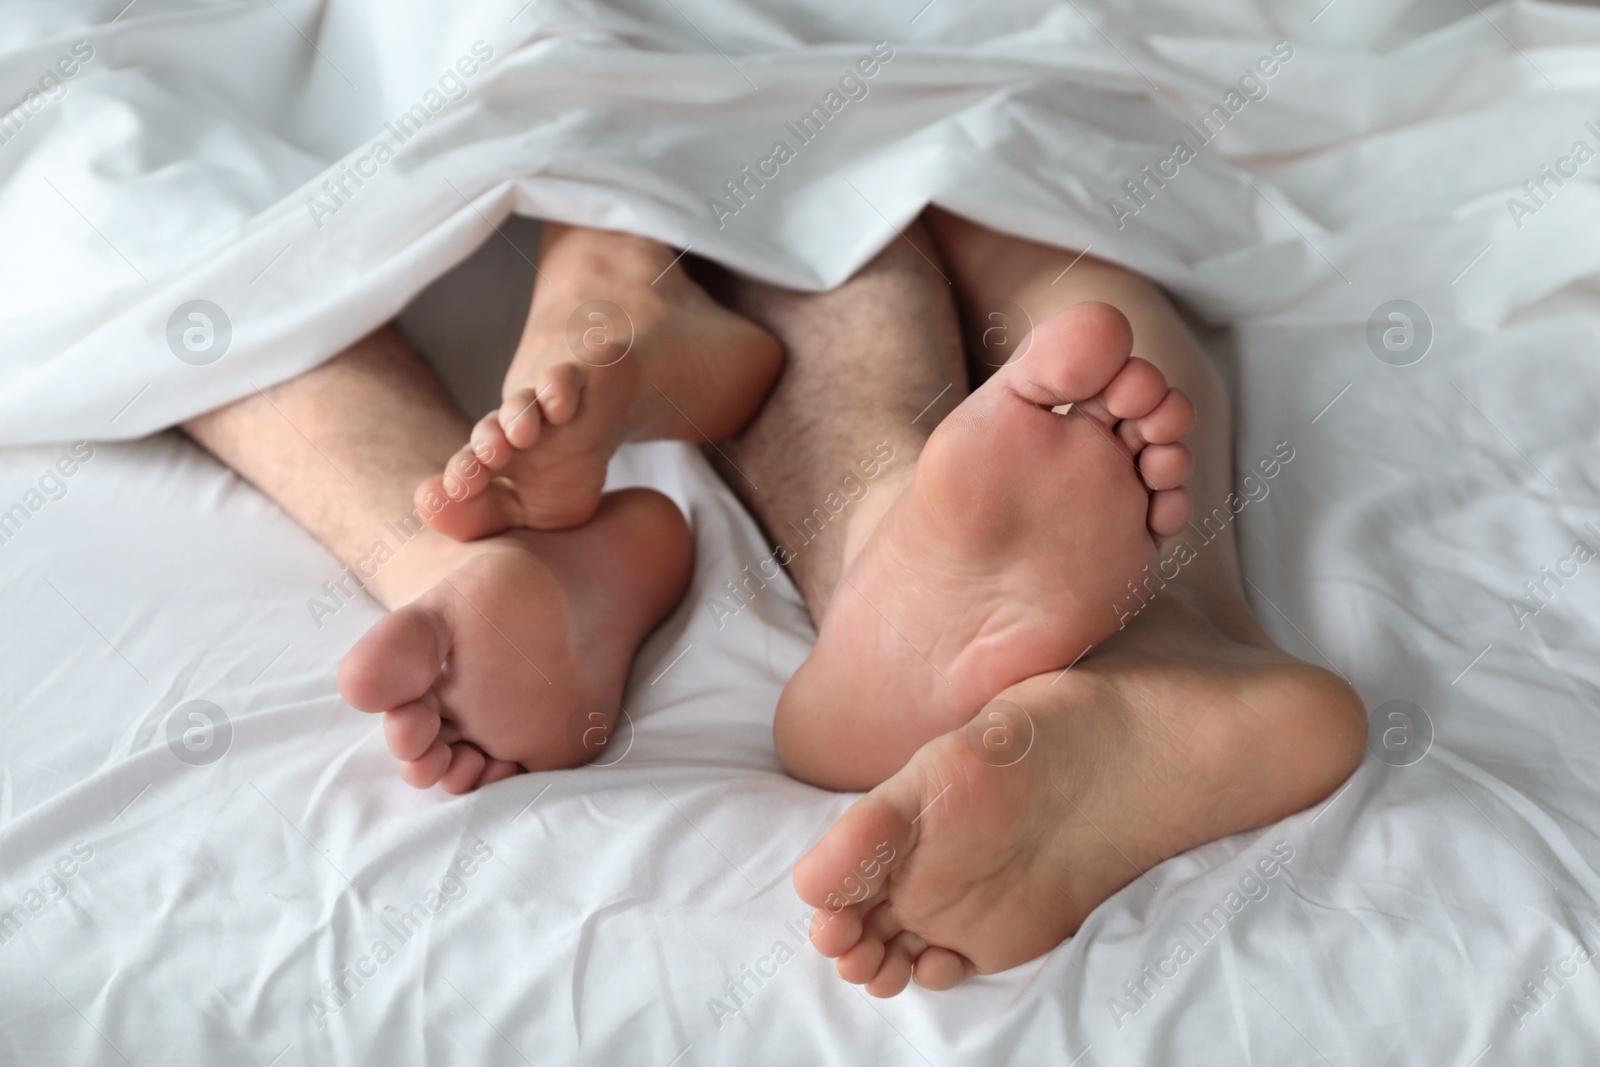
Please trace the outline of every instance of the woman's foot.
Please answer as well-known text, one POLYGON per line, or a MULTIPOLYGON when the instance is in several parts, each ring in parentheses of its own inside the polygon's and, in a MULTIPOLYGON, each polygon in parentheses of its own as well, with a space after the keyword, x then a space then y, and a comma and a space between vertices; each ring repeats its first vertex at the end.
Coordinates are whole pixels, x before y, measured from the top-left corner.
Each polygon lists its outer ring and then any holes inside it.
POLYGON ((578 530, 555 532, 520 530, 467 545, 449 545, 434 573, 418 579, 432 586, 376 624, 348 653, 339 667, 339 690, 354 708, 385 715, 385 736, 407 782, 422 789, 438 784, 457 794, 517 772, 580 766, 601 751, 617 716, 629 667, 639 645, 681 599, 692 567, 692 540, 677 506, 655 491, 636 489, 606 494, 591 521, 578 530))
POLYGON ((879 996, 893 996, 911 980, 932 990, 1015 966, 1047 952, 1075 932, 1092 909, 1155 864, 1201 843, 1276 821, 1329 795, 1359 764, 1367 735, 1361 699, 1335 675, 1292 659, 1265 640, 1250 645, 1227 638, 1173 598, 1160 598, 1139 620, 1065 675, 1052 671, 1009 688, 966 727, 925 744, 905 768, 853 805, 794 871, 799 896, 816 908, 811 939, 844 978, 879 996))
POLYGON ((1193 408, 1151 365, 1129 357, 1132 339, 1127 320, 1108 304, 1084 303, 1038 325, 1026 355, 1000 370, 937 426, 919 458, 909 486, 887 509, 846 571, 825 615, 815 648, 783 692, 775 722, 776 746, 786 768, 802 780, 833 789, 869 789, 900 769, 924 743, 963 724, 996 693, 1035 674, 1070 663, 1118 629, 1128 584, 1156 559, 1157 539, 1181 531, 1189 517, 1189 498, 1181 486, 1192 468, 1188 450, 1177 441, 1192 429, 1193 408), (1051 410, 1072 402, 1067 415, 1051 410))
POLYGON ((612 454, 624 441, 658 439, 717 441, 735 434, 755 415, 782 370, 783 351, 776 339, 755 324, 715 303, 686 273, 672 248, 644 238, 546 223, 538 283, 525 332, 505 379, 503 406, 478 422, 470 439, 441 472, 418 487, 415 504, 433 528, 457 540, 470 540, 520 526, 550 530, 581 525, 595 512, 612 454))

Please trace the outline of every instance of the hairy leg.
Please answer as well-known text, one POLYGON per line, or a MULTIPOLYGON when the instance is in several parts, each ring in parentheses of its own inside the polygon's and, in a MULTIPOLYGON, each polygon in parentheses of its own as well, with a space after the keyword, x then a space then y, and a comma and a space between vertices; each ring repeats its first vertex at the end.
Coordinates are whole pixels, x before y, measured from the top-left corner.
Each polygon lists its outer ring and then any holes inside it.
POLYGON ((722 299, 775 334, 790 353, 785 371, 763 409, 746 431, 711 454, 723 477, 757 517, 772 540, 792 550, 785 564, 816 620, 821 620, 844 568, 888 506, 910 480, 917 459, 932 430, 968 393, 955 304, 928 234, 914 225, 842 286, 821 294, 794 292, 747 279, 729 278, 720 288, 722 299), (847 503, 837 514, 829 510, 829 500, 847 503))
POLYGON ((515 772, 517 763, 535 769, 577 765, 599 751, 569 741, 597 736, 589 729, 570 730, 574 721, 611 726, 629 663, 638 645, 675 604, 687 582, 691 549, 684 521, 670 501, 646 490, 609 494, 588 526, 567 532, 516 531, 465 545, 428 529, 412 503, 412 489, 459 448, 470 426, 397 332, 385 327, 297 379, 192 420, 184 428, 192 437, 277 502, 355 570, 360 560, 368 590, 393 612, 356 644, 340 669, 341 691, 358 710, 385 713, 385 734, 408 782, 460 792, 515 772))
MULTIPOLYGON (((291 381, 190 420, 183 428, 191 437, 275 501, 345 562, 363 557, 384 533, 384 523, 413 514, 412 490, 455 452, 471 426, 398 332, 386 326, 358 342, 334 358, 291 381)), ((442 537, 424 530, 366 583, 370 593, 388 608, 399 607, 430 586, 440 565, 460 559, 459 549, 442 537)))

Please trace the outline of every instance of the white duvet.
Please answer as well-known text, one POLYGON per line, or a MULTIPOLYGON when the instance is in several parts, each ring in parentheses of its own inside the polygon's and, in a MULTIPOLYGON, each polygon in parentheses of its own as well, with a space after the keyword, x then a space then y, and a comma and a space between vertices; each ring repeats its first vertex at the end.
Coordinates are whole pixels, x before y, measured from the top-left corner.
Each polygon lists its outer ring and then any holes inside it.
POLYGON ((0 1061, 22 1063, 770 1063, 1591 1064, 1600 1053, 1600 859, 1596 421, 1600 12, 1569 4, 1225 4, 1206 12, 1140 4, 733 5, 725 0, 423 4, 117 2, 10 6, 1 22, 0 145, 0 470, 0 716, 0 1061), (365 597, 330 596, 342 568, 288 518, 179 437, 154 431, 310 367, 390 316, 483 243, 515 252, 493 228, 511 212, 637 229, 777 282, 820 288, 846 276, 930 200, 1009 230, 1124 261, 1161 279, 1207 322, 1238 399, 1242 552, 1256 613, 1284 647, 1348 676, 1372 709, 1374 750, 1347 789, 1311 811, 1168 861, 1097 909, 1076 937, 1037 963, 948 992, 871 1002, 806 947, 788 868, 849 802, 782 777, 769 742, 772 704, 813 635, 792 590, 775 583, 735 616, 715 608, 726 581, 764 553, 758 533, 692 449, 649 445, 620 457, 613 481, 661 487, 691 514, 700 550, 694 588, 635 663, 628 729, 598 768, 519 778, 460 800, 409 790, 396 780, 373 723, 338 700, 334 665, 380 610, 365 597), (1242 477, 1286 446, 1294 455, 1270 481, 1242 477))

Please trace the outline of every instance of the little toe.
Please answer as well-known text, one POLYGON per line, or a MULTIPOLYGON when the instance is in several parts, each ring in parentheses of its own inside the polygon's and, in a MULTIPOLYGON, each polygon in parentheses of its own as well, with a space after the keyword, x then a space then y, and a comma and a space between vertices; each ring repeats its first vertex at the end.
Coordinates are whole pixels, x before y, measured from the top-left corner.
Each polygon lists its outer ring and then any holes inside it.
POLYGON ((482 788, 493 783, 504 780, 522 773, 522 769, 519 764, 511 761, 489 758, 474 788, 482 788))
POLYGON ((1158 404, 1146 414, 1137 419, 1137 432, 1143 441, 1152 444, 1166 444, 1176 442, 1188 434, 1194 428, 1196 415, 1193 404, 1185 394, 1176 388, 1169 388, 1158 404))
POLYGON ((1191 513, 1191 499, 1187 489, 1177 488, 1158 491, 1151 494, 1147 520, 1150 530, 1159 537, 1170 537, 1181 531, 1188 524, 1191 513))
POLYGON ((938 946, 929 946, 916 959, 913 971, 913 979, 919 987, 934 991, 947 990, 965 981, 976 973, 976 967, 961 954, 938 946))
POLYGON ((400 776, 407 784, 419 789, 428 789, 439 782, 448 769, 453 757, 453 748, 441 738, 436 739, 424 755, 415 760, 401 763, 400 768, 400 776))
POLYGON ((528 448, 538 440, 543 419, 537 389, 519 389, 506 396, 496 415, 505 438, 512 447, 518 449, 528 448))
POLYGON ((439 783, 445 792, 455 795, 463 794, 473 789, 487 764, 487 756, 474 745, 462 742, 451 746, 451 756, 448 766, 439 783))
POLYGON ((1140 358, 1130 358, 1104 389, 1104 400, 1107 408, 1116 419, 1138 419, 1151 413, 1163 400, 1167 392, 1166 380, 1155 366, 1140 358))
POLYGON ((1146 484, 1150 489, 1159 491, 1176 489, 1184 484, 1193 469, 1193 458, 1188 448, 1181 444, 1148 445, 1138 455, 1138 466, 1146 484))
POLYGON ((416 760, 426 753, 440 734, 441 720, 439 713, 428 702, 418 701, 384 713, 384 736, 390 752, 403 763, 416 760))

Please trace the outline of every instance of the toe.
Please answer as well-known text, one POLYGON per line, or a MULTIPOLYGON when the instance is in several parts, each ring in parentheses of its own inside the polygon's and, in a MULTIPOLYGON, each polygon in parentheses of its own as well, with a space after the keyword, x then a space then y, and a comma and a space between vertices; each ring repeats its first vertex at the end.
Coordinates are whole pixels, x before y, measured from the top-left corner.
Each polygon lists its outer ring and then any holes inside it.
POLYGON ((479 461, 491 471, 502 470, 510 461, 514 451, 501 425, 498 412, 492 412, 485 416, 475 425, 471 435, 470 448, 479 461))
POLYGON ((1193 460, 1189 449, 1181 444, 1149 445, 1139 453, 1138 466, 1146 484, 1152 490, 1169 490, 1178 488, 1187 480, 1193 468, 1193 460))
POLYGON ((1104 390, 1104 402, 1111 414, 1118 419, 1138 419, 1151 413, 1163 400, 1167 392, 1166 381, 1157 368, 1143 359, 1132 358, 1125 363, 1104 390))
POLYGON ((1176 488, 1151 493, 1147 520, 1150 530, 1159 537, 1170 537, 1181 531, 1189 521, 1191 513, 1190 495, 1186 489, 1176 488))
POLYGON ((416 760, 426 753, 440 733, 441 717, 429 701, 418 701, 384 713, 384 734, 388 748, 395 757, 403 762, 416 760))
POLYGON ((828 958, 837 958, 860 941, 863 935, 862 909, 856 905, 849 905, 835 910, 819 907, 813 914, 809 934, 812 943, 819 953, 828 958))
POLYGON ((1073 306, 1036 326, 1025 356, 1001 369, 991 381, 999 381, 1032 403, 1049 407, 1085 400, 1102 392, 1127 364, 1133 341, 1131 326, 1125 316, 1110 304, 1087 302, 1073 306))
POLYGON ((400 764, 400 777, 408 784, 419 789, 427 789, 438 783, 445 774, 452 760, 453 754, 452 747, 441 739, 436 739, 433 744, 421 758, 400 764))
POLYGON ((491 481, 494 472, 481 460, 470 443, 461 447, 451 458, 439 480, 437 488, 452 502, 464 501, 478 495, 491 481))
POLYGON ((949 989, 965 981, 976 973, 976 967, 962 955, 938 946, 930 946, 916 958, 912 979, 922 988, 937 991, 949 989))
MULTIPOLYGON (((430 528, 455 540, 470 541, 501 532, 518 524, 516 505, 504 483, 490 480, 470 497, 451 496, 446 478, 434 477, 420 485, 414 497, 415 507, 423 520, 430 528)), ((479 468, 487 476, 492 473, 480 463, 479 468)))
POLYGON ((881 787, 853 804, 815 847, 796 864, 793 879, 797 891, 806 904, 834 911, 853 905, 871 906, 877 903, 887 878, 899 859, 909 851, 916 830, 910 820, 917 812, 915 797, 899 797, 881 787), (900 808, 909 803, 910 815, 900 808))
POLYGON ((1151 444, 1166 444, 1178 441, 1193 429, 1195 422, 1195 410, 1192 403, 1184 393, 1174 388, 1169 388, 1165 395, 1155 407, 1137 420, 1137 431, 1142 440, 1151 444))
POLYGON ((877 972, 865 985, 866 991, 874 997, 882 998, 893 997, 903 991, 911 980, 916 956, 921 947, 920 940, 913 935, 902 933, 891 940, 886 946, 883 960, 877 972))
POLYGON ((449 794, 460 795, 473 789, 487 764, 487 757, 476 746, 466 743, 452 745, 449 763, 440 781, 440 785, 449 794))
POLYGON ((524 449, 535 443, 539 437, 543 416, 540 409, 538 391, 532 388, 515 390, 506 396, 497 414, 499 424, 507 441, 513 448, 524 449))
POLYGON ((348 652, 339 666, 338 685, 343 698, 353 707, 364 712, 386 712, 421 699, 437 681, 450 650, 449 629, 436 611, 412 603, 379 620, 348 652))
POLYGON ((522 773, 522 769, 519 764, 511 761, 495 759, 491 757, 487 759, 485 766, 474 788, 482 788, 493 783, 504 780, 522 773))
POLYGON ((841 979, 856 985, 865 984, 876 976, 883 962, 886 950, 885 943, 877 937, 869 934, 860 938, 855 945, 837 958, 836 971, 841 979))
POLYGON ((553 426, 565 425, 577 412, 585 378, 585 369, 573 363, 561 363, 548 368, 542 377, 538 393, 538 402, 546 420, 553 426))

